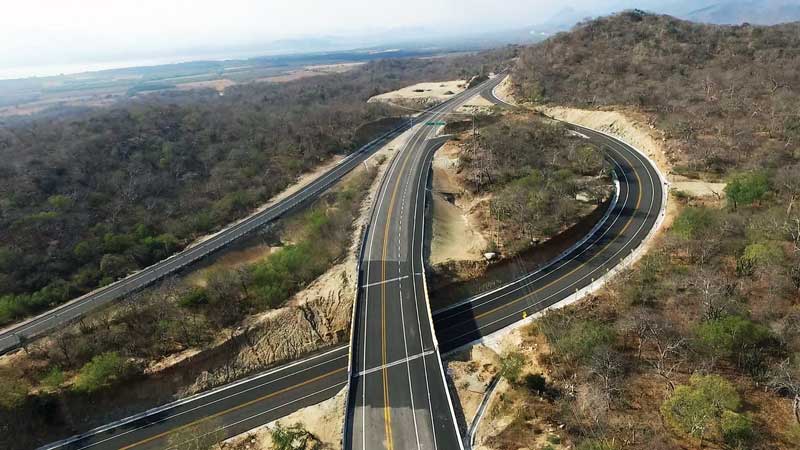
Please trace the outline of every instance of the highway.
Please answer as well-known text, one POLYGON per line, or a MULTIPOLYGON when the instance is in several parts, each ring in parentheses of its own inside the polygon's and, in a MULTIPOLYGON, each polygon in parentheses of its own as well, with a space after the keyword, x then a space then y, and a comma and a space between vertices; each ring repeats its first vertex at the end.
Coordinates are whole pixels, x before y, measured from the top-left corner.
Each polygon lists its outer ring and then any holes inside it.
POLYGON ((42 449, 158 449, 191 447, 190 443, 209 435, 216 439, 233 436, 285 416, 303 407, 315 404, 330 398, 347 385, 348 346, 344 345, 303 359, 207 392, 198 394, 64 440, 46 445, 42 449))
POLYGON ((637 249, 648 236, 659 218, 663 199, 664 187, 656 171, 648 161, 617 140, 588 129, 571 125, 571 128, 589 137, 592 142, 603 147, 619 181, 618 200, 602 223, 586 241, 573 248, 561 258, 501 288, 477 296, 437 312, 434 317, 437 336, 445 353, 471 343, 564 300, 576 292, 589 286, 612 270, 637 249))
POLYGON ((18 348, 24 343, 44 336, 48 333, 78 319, 89 312, 124 296, 147 286, 191 264, 228 245, 232 242, 296 209, 317 197, 388 142, 409 128, 413 124, 408 123, 372 141, 346 157, 330 170, 316 179, 308 185, 270 207, 231 226, 200 243, 118 281, 87 294, 26 321, 0 331, 0 355, 18 348))
MULTIPOLYGON (((438 127, 421 125, 407 143, 395 156, 379 188, 361 256, 360 285, 352 329, 352 353, 344 438, 344 449, 374 450, 379 449, 457 449, 462 447, 434 333, 424 275, 424 215, 429 171, 433 152, 449 138, 433 138, 438 127)), ((490 80, 436 109, 431 122, 436 123, 480 91, 481 86, 494 86, 499 78, 490 80)))
MULTIPOLYGON (((475 341, 571 297, 604 277, 637 249, 656 226, 665 199, 663 182, 650 162, 627 144, 591 130, 569 125, 605 150, 619 184, 617 201, 590 235, 563 255, 542 268, 494 291, 479 295, 433 313, 435 335, 429 332, 422 259, 423 228, 426 188, 431 155, 441 140, 425 141, 433 128, 422 126, 413 132, 413 138, 393 159, 385 177, 362 252, 361 285, 353 330, 353 366, 349 366, 347 345, 211 391, 46 447, 71 449, 168 448, 183 431, 222 428, 222 434, 227 437, 282 417, 298 409, 332 397, 351 381, 345 441, 347 448, 416 448, 419 435, 419 448, 461 448, 444 387, 438 351, 445 353, 475 341)), ((484 96, 501 105, 491 91, 497 79, 476 89, 484 96)), ((454 106, 448 103, 434 110, 432 115, 454 106)))

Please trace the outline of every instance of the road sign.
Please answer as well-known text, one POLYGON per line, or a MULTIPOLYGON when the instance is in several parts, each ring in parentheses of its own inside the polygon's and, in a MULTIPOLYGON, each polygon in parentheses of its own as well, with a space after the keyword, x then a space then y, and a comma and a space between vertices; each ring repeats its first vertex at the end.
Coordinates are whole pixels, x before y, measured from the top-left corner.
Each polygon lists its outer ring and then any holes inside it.
POLYGON ((446 122, 436 121, 434 122, 427 122, 426 125, 429 126, 445 126, 446 124, 446 122))

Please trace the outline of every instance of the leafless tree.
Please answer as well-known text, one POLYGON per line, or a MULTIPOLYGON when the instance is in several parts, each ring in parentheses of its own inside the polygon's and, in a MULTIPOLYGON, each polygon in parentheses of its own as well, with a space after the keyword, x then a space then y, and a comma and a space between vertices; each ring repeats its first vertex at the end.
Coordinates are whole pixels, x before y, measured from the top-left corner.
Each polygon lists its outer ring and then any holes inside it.
POLYGON ((621 390, 619 382, 624 369, 621 357, 615 351, 605 348, 600 350, 591 357, 590 364, 590 371, 600 382, 600 387, 606 404, 606 408, 611 409, 613 400, 621 390))
POLYGON ((645 347, 652 347, 655 353, 654 357, 647 359, 647 364, 651 366, 659 376, 667 382, 672 391, 675 387, 673 377, 685 361, 686 340, 661 320, 652 315, 644 313, 636 316, 631 330, 636 334, 638 341, 638 358, 641 359, 645 347))
POLYGON ((792 407, 795 418, 798 424, 800 424, 800 362, 787 359, 780 364, 773 372, 769 382, 770 388, 781 395, 785 395, 792 398, 792 407))
POLYGON ((712 320, 720 318, 730 311, 732 307, 732 296, 736 289, 735 281, 730 281, 723 278, 714 272, 706 271, 699 271, 697 275, 690 281, 690 285, 698 294, 702 308, 704 320, 712 320))

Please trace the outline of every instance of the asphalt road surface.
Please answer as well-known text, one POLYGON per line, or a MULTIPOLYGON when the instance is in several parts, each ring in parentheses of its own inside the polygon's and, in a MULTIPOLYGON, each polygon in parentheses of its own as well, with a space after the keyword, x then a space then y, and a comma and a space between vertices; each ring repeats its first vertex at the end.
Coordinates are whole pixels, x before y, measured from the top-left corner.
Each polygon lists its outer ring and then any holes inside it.
MULTIPOLYGON (((438 127, 422 124, 394 157, 379 188, 361 255, 360 266, 360 283, 352 332, 351 384, 349 388, 344 437, 344 448, 364 450, 459 449, 462 445, 433 329, 424 276, 423 246, 425 226, 424 217, 428 178, 433 152, 449 138, 434 138, 438 127)), ((487 81, 434 110, 433 123, 441 121, 483 88, 496 85, 501 77, 487 81)))
POLYGON ((253 231, 258 229, 317 197, 389 141, 410 127, 409 123, 382 136, 349 155, 333 168, 306 186, 269 208, 220 232, 207 240, 172 256, 125 278, 51 310, 25 322, 5 329, 0 332, 0 355, 20 347, 24 342, 36 339, 77 319, 97 308, 153 283, 228 245, 232 242, 253 231))
MULTIPOLYGON (((424 199, 431 154, 440 142, 423 141, 420 132, 429 133, 430 127, 415 131, 418 138, 397 154, 381 188, 382 206, 377 206, 365 244, 362 287, 356 313, 350 404, 345 442, 349 448, 388 448, 386 421, 391 420, 392 446, 398 449, 416 448, 418 435, 421 448, 432 443, 442 450, 461 447, 443 388, 440 363, 433 351, 447 352, 484 337, 564 299, 606 273, 639 246, 656 223, 662 205, 664 188, 653 166, 637 152, 620 141, 580 127, 571 126, 605 150, 620 183, 618 201, 602 223, 584 242, 554 262, 501 288, 433 313, 436 336, 427 331, 428 310, 424 302, 421 253, 424 199), (396 184, 392 213, 396 220, 385 221, 396 184), (388 382, 384 392, 384 369, 388 382), (385 402, 391 415, 387 420, 385 402)), ((164 407, 45 448, 93 449, 170 448, 190 434, 197 437, 214 432, 214 437, 228 437, 277 419, 296 410, 332 397, 348 383, 348 346, 344 346, 265 373, 164 407)), ((488 84, 480 89, 482 95, 501 105, 488 84)))
POLYGON ((191 444, 208 439, 218 440, 239 434, 289 414, 303 407, 315 404, 330 398, 347 385, 348 346, 340 346, 330 350, 231 384, 172 403, 124 420, 42 447, 49 449, 147 449, 194 448, 191 444))

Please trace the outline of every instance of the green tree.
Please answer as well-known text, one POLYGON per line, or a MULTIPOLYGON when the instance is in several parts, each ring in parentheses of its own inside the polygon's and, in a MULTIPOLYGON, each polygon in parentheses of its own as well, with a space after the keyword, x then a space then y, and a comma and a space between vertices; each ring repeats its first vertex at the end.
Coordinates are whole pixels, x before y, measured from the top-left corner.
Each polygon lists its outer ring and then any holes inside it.
POLYGON ((271 436, 274 450, 312 450, 319 447, 319 443, 314 436, 310 433, 299 423, 286 427, 278 423, 271 431, 271 436))
POLYGON ((86 241, 82 241, 74 246, 73 251, 74 256, 81 262, 87 262, 92 260, 98 253, 100 249, 92 242, 86 241))
POLYGON ((780 264, 784 258, 784 253, 779 243, 768 241, 749 244, 744 250, 742 255, 737 262, 737 272, 741 275, 749 275, 758 269, 780 264))
POLYGON ((41 380, 41 383, 46 387, 50 389, 55 390, 59 388, 64 382, 66 377, 61 369, 57 367, 53 367, 41 380))
POLYGON ((678 386, 673 392, 671 396, 665 400, 661 407, 661 412, 668 424, 677 431, 699 438, 701 442, 714 430, 720 425, 723 415, 727 411, 736 411, 740 405, 740 398, 734 387, 728 381, 717 375, 693 375, 690 379, 690 384, 678 386))
POLYGON ((524 356, 518 352, 511 352, 500 358, 500 362, 501 368, 500 372, 502 376, 506 378, 508 381, 516 383, 520 376, 525 360, 524 356))
POLYGON ((115 383, 121 380, 128 374, 130 367, 129 363, 116 352, 106 352, 94 357, 80 369, 74 384, 74 389, 77 391, 90 393, 115 383))
POLYGON ((722 318, 704 322, 697 326, 695 333, 697 341, 697 348, 703 353, 714 360, 720 358, 732 359, 735 355, 740 363, 745 363, 751 362, 745 356, 755 353, 761 354, 763 346, 769 341, 772 336, 769 329, 746 318, 739 316, 726 316, 722 318))
POLYGON ((567 361, 580 362, 586 362, 600 348, 611 346, 615 338, 615 333, 609 326, 595 321, 587 320, 574 321, 564 320, 562 315, 547 315, 541 321, 540 328, 548 339, 555 353, 567 361), (553 318, 560 317, 561 319, 551 320, 548 316, 553 318))
POLYGON ((136 267, 134 262, 128 256, 113 254, 105 254, 102 258, 100 264, 100 271, 107 277, 113 278, 124 275, 129 271, 136 267))
POLYGON ((676 235, 684 239, 696 239, 702 236, 706 232, 713 229, 718 221, 717 212, 705 207, 690 207, 683 210, 679 216, 675 220, 672 227, 672 232, 676 235))
POLYGON ((73 206, 74 202, 72 198, 62 195, 55 195, 48 198, 48 204, 53 208, 58 211, 64 212, 69 210, 73 206))
POLYGON ((767 175, 762 172, 746 172, 737 174, 731 177, 725 189, 726 196, 733 202, 734 210, 741 204, 751 204, 764 198, 769 190, 769 181, 767 175))
POLYGON ((728 410, 723 412, 720 423, 720 432, 725 443, 734 448, 739 449, 749 448, 748 444, 754 440, 755 436, 752 420, 747 416, 728 410))
POLYGON ((21 379, 15 374, 4 374, 4 376, 0 377, 0 408, 11 410, 21 405, 27 397, 30 386, 25 381, 21 379))

